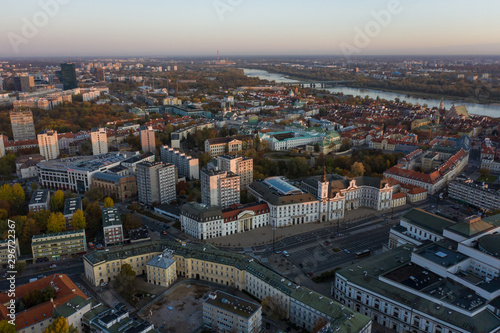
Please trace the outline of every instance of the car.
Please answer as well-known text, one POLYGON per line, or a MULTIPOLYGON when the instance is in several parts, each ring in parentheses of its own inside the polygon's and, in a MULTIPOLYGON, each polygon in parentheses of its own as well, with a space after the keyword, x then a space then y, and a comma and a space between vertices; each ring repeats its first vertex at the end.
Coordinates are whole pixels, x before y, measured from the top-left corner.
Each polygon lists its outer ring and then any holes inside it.
POLYGON ((56 268, 58 266, 54 263, 50 265, 49 268, 52 269, 56 268))
POLYGON ((314 275, 314 273, 310 271, 306 273, 311 277, 315 276, 314 275))
POLYGON ((40 279, 46 277, 44 275, 40 275, 36 278, 40 279))
POLYGON ((279 250, 274 253, 278 254, 281 254, 283 252, 279 250))
POLYGON ((167 233, 164 229, 163 234, 163 235, 167 235, 167 233))
POLYGON ((102 287, 103 287, 107 285, 107 284, 108 283, 104 282, 99 285, 102 287))
POLYGON ((344 249, 344 252, 348 254, 350 254, 350 251, 348 249, 344 249))
POLYGON ((96 245, 96 249, 98 250, 102 250, 104 248, 102 244, 100 243, 96 245))
POLYGON ((289 255, 287 251, 283 251, 283 254, 285 257, 289 257, 289 255))

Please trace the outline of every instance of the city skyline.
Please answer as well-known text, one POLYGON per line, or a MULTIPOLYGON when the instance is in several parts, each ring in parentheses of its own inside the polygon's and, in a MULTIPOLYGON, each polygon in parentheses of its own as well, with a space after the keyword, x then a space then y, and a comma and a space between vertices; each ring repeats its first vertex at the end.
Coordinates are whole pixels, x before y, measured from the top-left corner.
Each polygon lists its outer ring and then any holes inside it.
POLYGON ((24 3, 10 3, 5 7, 8 14, 1 28, 0 57, 105 56, 208 56, 221 49, 221 57, 249 55, 491 55, 500 54, 500 41, 495 33, 500 27, 495 17, 500 5, 484 1, 474 3, 461 0, 450 6, 445 3, 434 3, 430 1, 412 2, 408 0, 380 1, 359 1, 355 4, 320 0, 306 6, 300 1, 276 1, 272 3, 261 1, 197 0, 186 3, 151 1, 139 8, 129 0, 120 2, 113 1, 99 2, 92 0, 82 3, 64 0, 47 0, 28 5, 24 3))

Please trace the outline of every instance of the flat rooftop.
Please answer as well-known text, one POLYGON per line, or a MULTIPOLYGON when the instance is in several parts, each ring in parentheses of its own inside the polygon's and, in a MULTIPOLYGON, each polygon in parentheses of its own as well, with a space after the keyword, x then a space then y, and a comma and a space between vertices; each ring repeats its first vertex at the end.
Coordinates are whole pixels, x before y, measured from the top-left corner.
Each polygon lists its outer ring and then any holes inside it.
POLYGON ((432 262, 436 264, 447 268, 455 265, 469 257, 434 243, 421 249, 416 251, 415 254, 419 255, 432 262))
POLYGON ((46 203, 48 201, 49 191, 47 190, 35 190, 30 200, 29 205, 40 204, 46 203))
POLYGON ((304 192, 303 191, 287 182, 281 177, 272 177, 264 180, 263 183, 267 185, 268 187, 277 191, 282 195, 298 194, 302 194, 304 192))
POLYGON ((248 319, 256 313, 261 307, 260 305, 246 300, 226 293, 221 291, 217 291, 209 294, 209 298, 204 303, 217 307, 221 309, 237 315, 248 319))
POLYGON ((91 172, 102 169, 108 166, 116 164, 122 162, 128 158, 135 155, 135 153, 125 152, 117 152, 115 153, 110 153, 99 155, 91 156, 73 157, 40 162, 37 164, 43 168, 54 169, 73 169, 91 172))
POLYGON ((416 207, 401 215, 401 220, 402 220, 427 230, 435 234, 442 235, 444 229, 453 226, 456 222, 425 211, 416 207))

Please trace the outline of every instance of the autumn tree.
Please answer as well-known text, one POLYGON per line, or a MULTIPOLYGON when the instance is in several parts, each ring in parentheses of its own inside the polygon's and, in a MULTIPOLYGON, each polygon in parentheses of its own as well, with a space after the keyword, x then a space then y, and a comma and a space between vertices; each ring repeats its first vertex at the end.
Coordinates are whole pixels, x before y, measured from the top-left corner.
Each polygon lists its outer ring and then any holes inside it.
POLYGON ((99 202, 95 201, 88 204, 85 210, 85 214, 87 229, 93 238, 102 228, 102 212, 99 202))
POLYGON ((36 224, 40 230, 40 232, 45 233, 45 232, 47 228, 47 223, 51 213, 49 210, 41 210, 39 211, 34 213, 33 216, 34 221, 35 219, 36 224))
POLYGON ((280 301, 274 296, 268 296, 263 299, 261 303, 262 307, 266 314, 266 315, 275 320, 281 320, 287 317, 287 311, 286 309, 280 301))
POLYGON ((114 202, 112 198, 108 197, 107 196, 104 200, 104 208, 109 208, 114 207, 114 202))
POLYGON ((85 192, 85 196, 90 199, 99 201, 103 199, 104 197, 104 196, 102 192, 99 188, 95 187, 92 187, 88 190, 90 191, 85 192))
POLYGON ((71 224, 74 230, 81 230, 86 228, 86 219, 82 210, 78 209, 73 213, 72 218, 71 224))
POLYGON ((351 166, 351 172, 354 178, 355 177, 359 177, 364 175, 365 169, 365 168, 363 164, 364 163, 356 162, 351 166))
POLYGON ((61 212, 56 212, 58 213, 51 213, 48 220, 47 225, 47 233, 56 233, 61 232, 66 230, 66 222, 64 216, 61 212))
POLYGON ((54 194, 50 199, 49 205, 52 212, 59 212, 63 210, 64 209, 64 205, 65 197, 64 192, 61 190, 57 190, 54 194))
POLYGON ((42 332, 44 333, 78 333, 78 331, 73 325, 69 325, 65 317, 59 317, 55 319, 54 319, 50 325, 42 332))
POLYGON ((40 228, 37 224, 35 220, 32 218, 27 218, 27 219, 23 227, 22 235, 21 240, 23 244, 28 244, 32 241, 31 240, 34 235, 40 234, 40 228))
POLYGON ((7 320, 4 320, 0 321, 0 332, 5 333, 14 333, 16 332, 15 327, 15 325, 10 324, 7 320))
POLYGON ((122 265, 119 273, 116 277, 114 284, 114 288, 120 293, 125 293, 129 298, 133 294, 134 288, 134 280, 136 276, 136 273, 128 263, 122 265))
POLYGON ((122 216, 123 226, 125 231, 128 232, 128 231, 143 227, 141 220, 137 215, 133 214, 125 214, 122 216))

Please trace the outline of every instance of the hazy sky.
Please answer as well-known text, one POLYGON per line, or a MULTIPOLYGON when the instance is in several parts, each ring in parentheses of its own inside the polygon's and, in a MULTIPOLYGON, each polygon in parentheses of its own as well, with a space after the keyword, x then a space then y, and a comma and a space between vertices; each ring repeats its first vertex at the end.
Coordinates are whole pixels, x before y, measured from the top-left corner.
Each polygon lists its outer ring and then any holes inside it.
POLYGON ((146 0, 140 1, 120 0, 10 0, 3 3, 0 21, 0 57, 23 56, 60 56, 213 55, 219 49, 222 55, 339 55, 346 51, 361 55, 382 54, 500 54, 500 19, 500 2, 491 0, 351 0, 314 0, 310 1, 288 0, 146 0), (372 14, 394 8, 392 14, 380 24, 372 14), (370 36, 362 39, 356 31, 368 31, 370 36), (52 4, 49 10, 42 9, 42 4, 52 4))

